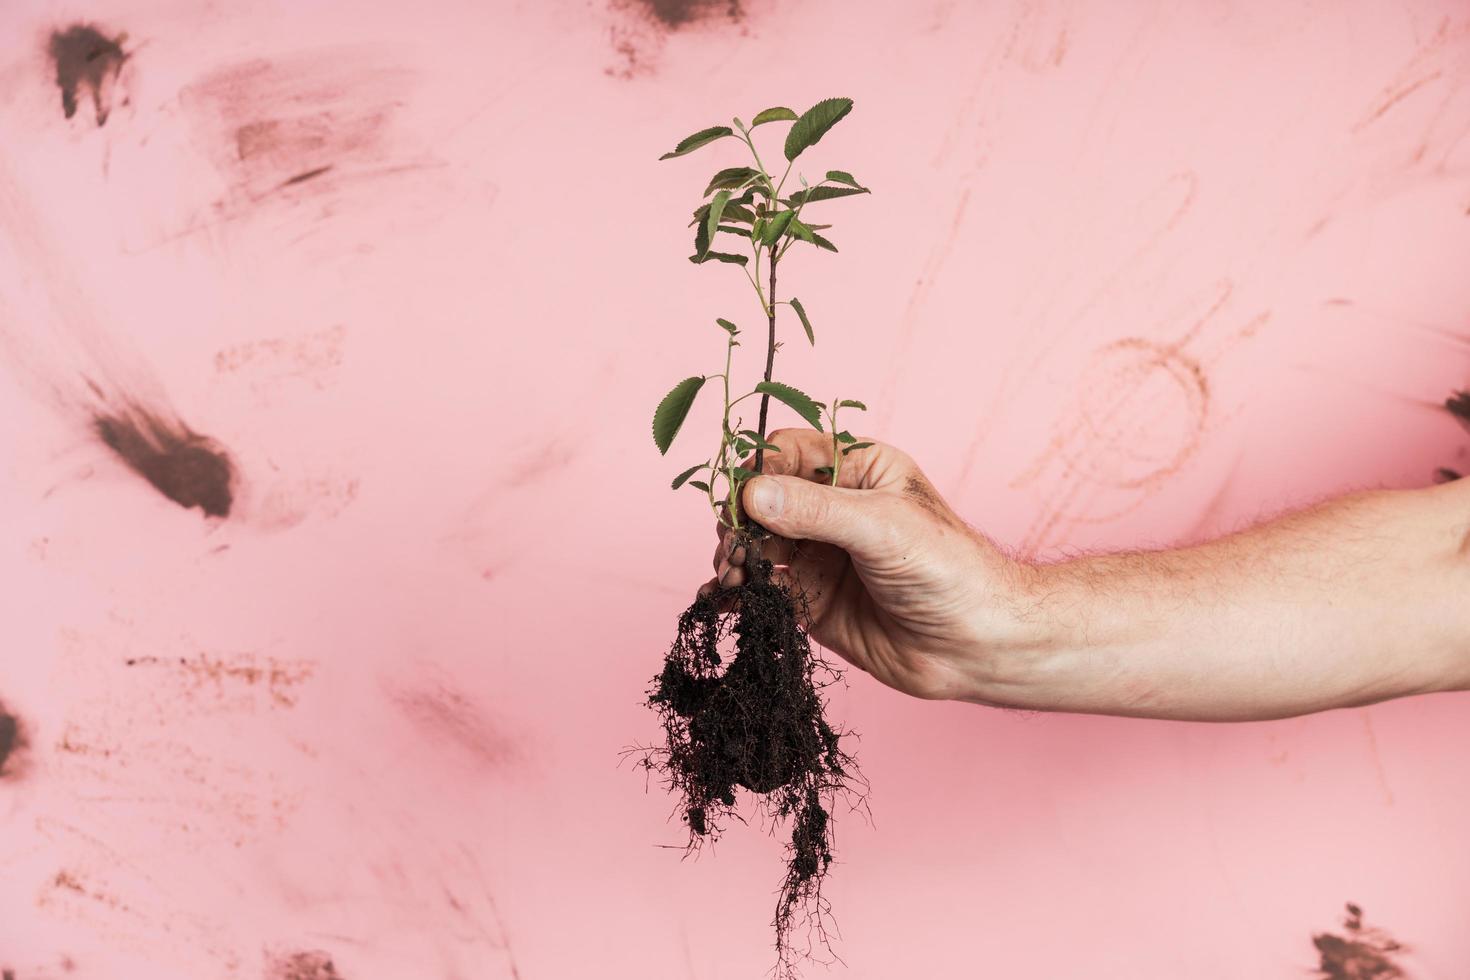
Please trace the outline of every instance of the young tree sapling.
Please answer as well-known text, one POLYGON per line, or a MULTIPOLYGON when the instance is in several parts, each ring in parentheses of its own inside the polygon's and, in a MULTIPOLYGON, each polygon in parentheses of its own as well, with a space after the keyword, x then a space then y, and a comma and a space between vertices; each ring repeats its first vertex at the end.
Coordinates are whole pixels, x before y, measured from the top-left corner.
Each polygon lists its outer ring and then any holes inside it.
POLYGON ((831 226, 809 221, 809 205, 869 192, 847 171, 830 170, 814 185, 798 174, 799 189, 786 191, 796 160, 853 109, 851 99, 825 99, 800 115, 782 106, 759 112, 748 126, 739 119, 692 134, 659 159, 677 158, 730 138, 743 143, 751 162, 717 171, 710 180, 690 223, 696 230, 692 262, 739 266, 752 287, 767 327, 763 379, 732 399, 732 365, 741 330, 724 316, 714 321, 726 334, 724 371, 682 379, 660 402, 653 416, 652 435, 660 454, 667 453, 701 390, 713 378, 721 381, 723 409, 717 452, 673 477, 673 490, 688 485, 705 495, 716 519, 745 551, 746 582, 697 597, 680 617, 677 635, 648 694, 647 705, 659 713, 666 737, 664 745, 641 750, 641 765, 660 774, 681 797, 678 812, 690 830, 688 850, 719 837, 723 820, 736 815, 736 789, 753 794, 758 811, 793 829, 774 920, 779 976, 795 974, 791 933, 800 913, 829 950, 821 885, 832 860, 831 812, 836 798, 861 799, 862 778, 844 744, 850 733, 837 731, 825 718, 821 690, 841 676, 832 664, 811 649, 805 626, 808 610, 805 594, 772 579, 772 562, 760 554, 769 532, 742 512, 740 497, 743 484, 763 471, 766 455, 780 450, 766 438, 769 401, 782 402, 815 429, 832 433, 832 464, 820 472, 836 486, 846 454, 869 445, 836 425, 839 409, 866 410, 862 401, 835 398, 825 406, 774 376, 779 307, 790 306, 810 344, 816 344, 812 322, 800 298, 777 299, 777 269, 794 247, 836 252, 836 246, 820 233, 831 226), (785 168, 778 179, 765 167, 753 135, 759 126, 790 122, 784 143, 785 168), (751 397, 759 397, 758 421, 753 429, 732 412, 751 397), (720 644, 733 636, 733 654, 722 654, 720 644))

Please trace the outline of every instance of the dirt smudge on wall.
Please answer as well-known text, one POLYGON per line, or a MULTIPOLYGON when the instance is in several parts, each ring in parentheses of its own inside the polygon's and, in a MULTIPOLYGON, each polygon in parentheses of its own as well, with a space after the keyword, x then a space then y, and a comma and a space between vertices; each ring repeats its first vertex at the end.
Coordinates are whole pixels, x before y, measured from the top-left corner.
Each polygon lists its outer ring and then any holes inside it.
POLYGON ((75 24, 65 29, 53 32, 49 38, 48 52, 55 70, 55 83, 60 91, 64 116, 70 120, 79 108, 78 93, 85 89, 92 102, 96 123, 99 127, 105 124, 112 109, 113 92, 122 66, 129 56, 122 48, 126 33, 110 38, 92 24, 75 24))
POLYGON ((18 716, 0 701, 0 780, 13 779, 19 775, 21 754, 29 745, 26 731, 18 716))
POLYGON ((193 431, 180 421, 164 419, 138 405, 131 405, 125 410, 117 413, 97 412, 91 420, 94 432, 126 465, 166 497, 186 509, 198 507, 209 517, 227 517, 232 507, 236 472, 230 456, 212 440, 193 431))
POLYGON ((321 950, 311 950, 291 953, 273 958, 269 963, 265 975, 265 980, 343 980, 330 955, 321 950))
POLYGON ((689 28, 705 25, 742 24, 747 20, 747 10, 742 0, 611 0, 609 10, 615 17, 610 33, 614 50, 623 59, 620 66, 607 68, 607 74, 627 79, 653 73, 658 54, 670 34, 689 28))
POLYGON ((1364 926, 1362 908, 1352 903, 1347 903, 1343 924, 1345 935, 1326 933, 1314 934, 1312 940, 1320 958, 1317 975, 1322 980, 1391 980, 1408 976, 1393 960, 1391 955, 1407 948, 1380 928, 1364 926))
POLYGON ((123 662, 129 667, 167 668, 185 686, 181 695, 196 700, 211 694, 215 701, 252 705, 256 700, 252 693, 263 685, 270 707, 293 708, 299 700, 299 688, 315 673, 315 664, 309 661, 280 659, 249 654, 223 655, 201 653, 192 657, 163 657, 149 656, 131 657, 123 662))
POLYGON ((230 186, 223 207, 252 203, 279 194, 332 194, 360 177, 397 172, 410 167, 396 156, 388 136, 412 78, 406 71, 383 67, 351 48, 332 48, 243 62, 217 69, 181 91, 179 100, 190 118, 200 144, 230 186))
POLYGON ((1451 414, 1455 416, 1466 429, 1470 432, 1470 390, 1457 392, 1445 401, 1444 406, 1451 414))
POLYGON ((501 768, 512 762, 516 755, 515 745, 490 718, 485 709, 441 677, 434 678, 431 671, 429 677, 417 676, 411 683, 389 684, 386 689, 388 697, 419 733, 438 747, 458 749, 478 766, 487 769, 501 768))

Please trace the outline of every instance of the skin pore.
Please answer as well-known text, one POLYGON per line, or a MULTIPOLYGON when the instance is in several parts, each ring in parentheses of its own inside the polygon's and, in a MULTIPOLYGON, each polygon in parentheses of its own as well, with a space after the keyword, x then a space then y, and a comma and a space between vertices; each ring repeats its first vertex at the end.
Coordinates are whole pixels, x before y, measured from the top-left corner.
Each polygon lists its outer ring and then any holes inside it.
MULTIPOLYGON (((1195 546, 1086 556, 1050 563, 1018 561, 956 515, 906 453, 882 442, 849 455, 836 488, 814 475, 831 451, 827 439, 815 430, 782 429, 769 437, 782 451, 767 455, 766 473, 745 486, 741 505, 774 534, 762 553, 778 564, 776 579, 808 592, 811 638, 890 686, 915 696, 1026 709, 1211 721, 1239 721, 1278 718, 1429 692, 1470 689, 1470 479, 1414 490, 1372 490, 1349 493, 1195 546), (767 488, 783 491, 780 511, 768 509, 762 495, 767 488)), ((714 557, 716 577, 700 589, 742 581, 743 548, 726 555, 728 535, 723 533, 714 557)))

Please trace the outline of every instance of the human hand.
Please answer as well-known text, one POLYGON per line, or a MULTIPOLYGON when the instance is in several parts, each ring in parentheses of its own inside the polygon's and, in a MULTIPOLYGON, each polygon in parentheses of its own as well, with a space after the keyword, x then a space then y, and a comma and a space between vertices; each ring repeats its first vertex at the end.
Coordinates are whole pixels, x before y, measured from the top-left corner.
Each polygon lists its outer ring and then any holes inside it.
MULTIPOLYGON (((774 431, 768 438, 781 452, 764 454, 765 473, 744 484, 741 509, 772 533, 760 543, 760 556, 773 562, 772 580, 806 596, 807 630, 812 639, 893 688, 920 698, 979 700, 991 672, 987 655, 1014 620, 1007 599, 1026 569, 954 514, 907 453, 878 441, 845 457, 836 488, 814 471, 833 462, 830 437, 811 429, 788 428, 774 431)), ((717 576, 699 588, 702 595, 724 588, 723 608, 733 608, 736 588, 747 580, 745 536, 718 523, 720 541, 713 558, 717 576)))

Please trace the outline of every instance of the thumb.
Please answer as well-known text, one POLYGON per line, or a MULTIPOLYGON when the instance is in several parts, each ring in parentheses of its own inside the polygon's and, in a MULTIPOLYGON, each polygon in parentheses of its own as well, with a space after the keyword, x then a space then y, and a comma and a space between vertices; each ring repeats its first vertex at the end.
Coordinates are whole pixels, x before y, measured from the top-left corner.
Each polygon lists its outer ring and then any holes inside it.
POLYGON ((813 540, 837 546, 858 558, 875 557, 885 533, 885 517, 878 514, 879 496, 868 491, 834 487, 791 476, 762 475, 751 480, 741 493, 745 511, 774 533, 793 540, 813 540))

